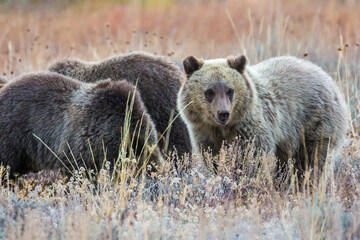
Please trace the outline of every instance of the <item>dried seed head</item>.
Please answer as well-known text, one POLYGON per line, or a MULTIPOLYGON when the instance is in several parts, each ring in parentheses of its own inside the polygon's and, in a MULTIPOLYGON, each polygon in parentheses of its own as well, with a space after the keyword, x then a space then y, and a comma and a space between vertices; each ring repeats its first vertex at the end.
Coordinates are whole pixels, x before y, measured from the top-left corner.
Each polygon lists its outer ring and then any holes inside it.
POLYGON ((146 169, 147 167, 147 171, 151 171, 152 170, 152 166, 151 165, 147 165, 146 169))

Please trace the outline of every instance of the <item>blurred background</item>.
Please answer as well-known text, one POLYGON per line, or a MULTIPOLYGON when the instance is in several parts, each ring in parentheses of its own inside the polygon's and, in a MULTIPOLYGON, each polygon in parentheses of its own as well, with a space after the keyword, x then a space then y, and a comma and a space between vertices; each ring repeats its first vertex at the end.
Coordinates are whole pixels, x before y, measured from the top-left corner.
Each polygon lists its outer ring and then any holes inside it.
POLYGON ((16 1, 0 0, 0 47, 1 53, 0 70, 7 75, 46 67, 48 63, 56 58, 74 56, 91 60, 100 59, 114 54, 136 50, 144 50, 159 54, 163 54, 179 60, 191 54, 206 58, 222 57, 246 53, 253 62, 276 55, 288 54, 307 57, 315 61, 322 61, 328 68, 337 63, 339 50, 358 53, 360 38, 360 1, 348 0, 311 1, 307 0, 232 0, 225 1, 148 0, 62 1, 20 0, 16 1))

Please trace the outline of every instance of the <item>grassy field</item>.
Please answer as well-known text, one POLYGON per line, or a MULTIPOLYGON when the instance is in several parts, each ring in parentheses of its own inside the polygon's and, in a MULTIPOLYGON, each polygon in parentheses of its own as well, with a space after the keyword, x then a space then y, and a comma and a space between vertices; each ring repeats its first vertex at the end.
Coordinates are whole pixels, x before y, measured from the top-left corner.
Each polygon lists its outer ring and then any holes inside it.
MULTIPOLYGON (((73 57, 91 61, 134 50, 142 50, 168 56, 180 66, 183 58, 189 55, 206 58, 223 57, 245 53, 253 64, 277 55, 291 55, 310 60, 325 69, 341 87, 346 98, 351 116, 351 128, 342 153, 336 160, 335 168, 316 182, 311 182, 305 177, 305 184, 299 188, 293 175, 291 183, 279 188, 274 187, 273 178, 275 163, 274 155, 254 157, 251 152, 245 157, 242 171, 232 169, 231 164, 225 165, 216 176, 209 173, 195 161, 190 163, 193 167, 187 172, 176 172, 170 157, 163 171, 156 176, 133 179, 131 173, 131 160, 123 170, 119 181, 111 181, 108 169, 100 170, 97 184, 90 183, 81 169, 69 182, 58 181, 48 185, 34 181, 26 181, 11 185, 6 180, 6 171, 2 168, 3 179, 0 183, 0 239, 360 239, 360 95, 360 2, 355 0, 295 0, 163 1, 104 1, 85 1, 42 3, 38 1, 24 1, 20 4, 15 4, 10 1, 0 1, 0 73, 10 79, 27 72, 45 69, 49 64, 59 59, 73 57), (258 167, 258 162, 266 163, 258 167)), ((236 146, 221 152, 220 158, 222 162, 233 162, 236 146)))

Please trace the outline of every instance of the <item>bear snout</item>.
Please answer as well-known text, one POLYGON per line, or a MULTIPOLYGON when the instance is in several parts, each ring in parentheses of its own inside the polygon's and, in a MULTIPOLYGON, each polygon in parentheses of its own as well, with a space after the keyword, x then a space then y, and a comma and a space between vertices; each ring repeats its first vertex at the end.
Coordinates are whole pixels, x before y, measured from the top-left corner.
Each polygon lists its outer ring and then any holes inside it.
POLYGON ((222 111, 218 111, 217 116, 218 119, 217 119, 219 123, 224 124, 226 124, 228 121, 230 116, 230 112, 226 110, 222 111))

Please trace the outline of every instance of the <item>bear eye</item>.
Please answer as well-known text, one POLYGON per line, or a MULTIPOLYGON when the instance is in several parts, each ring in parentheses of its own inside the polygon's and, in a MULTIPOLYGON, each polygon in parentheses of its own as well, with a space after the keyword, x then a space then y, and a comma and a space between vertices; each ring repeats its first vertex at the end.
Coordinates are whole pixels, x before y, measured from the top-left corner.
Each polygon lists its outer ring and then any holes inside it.
POLYGON ((233 96, 234 92, 234 89, 228 89, 227 94, 226 92, 227 95, 230 99, 231 100, 233 96))
POLYGON ((205 91, 205 97, 207 101, 211 102, 215 96, 215 93, 213 89, 209 89, 205 91))

